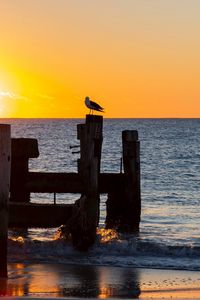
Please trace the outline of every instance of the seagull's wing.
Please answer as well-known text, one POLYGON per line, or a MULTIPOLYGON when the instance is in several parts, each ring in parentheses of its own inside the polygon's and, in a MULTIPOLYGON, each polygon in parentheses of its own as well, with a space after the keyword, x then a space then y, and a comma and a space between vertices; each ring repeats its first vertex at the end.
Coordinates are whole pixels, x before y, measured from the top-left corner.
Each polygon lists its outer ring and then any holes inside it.
POLYGON ((90 100, 90 104, 94 109, 102 111, 103 109, 100 105, 95 102, 94 102, 90 100))

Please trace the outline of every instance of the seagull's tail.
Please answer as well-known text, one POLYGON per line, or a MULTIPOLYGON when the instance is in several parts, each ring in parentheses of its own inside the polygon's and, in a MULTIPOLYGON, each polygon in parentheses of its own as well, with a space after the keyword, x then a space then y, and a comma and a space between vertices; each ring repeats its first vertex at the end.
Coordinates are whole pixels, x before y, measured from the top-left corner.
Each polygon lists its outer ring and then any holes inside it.
POLYGON ((104 108, 100 108, 102 109, 98 109, 97 111, 104 113, 105 113, 105 112, 104 108))

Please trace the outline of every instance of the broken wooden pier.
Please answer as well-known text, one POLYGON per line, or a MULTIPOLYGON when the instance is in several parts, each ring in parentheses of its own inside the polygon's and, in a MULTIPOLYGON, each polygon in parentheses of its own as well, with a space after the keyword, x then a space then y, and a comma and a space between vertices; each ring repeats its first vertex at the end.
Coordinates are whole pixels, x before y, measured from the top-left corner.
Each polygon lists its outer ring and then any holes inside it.
MULTIPOLYGON (((10 227, 20 228, 37 227, 43 228, 50 227, 57 227, 64 224, 66 228, 67 232, 71 234, 74 247, 80 250, 86 250, 94 243, 99 219, 99 214, 100 194, 104 193, 108 195, 107 202, 107 211, 105 223, 105 227, 118 230, 119 231, 132 233, 139 230, 141 207, 140 184, 140 143, 138 139, 138 132, 134 130, 126 130, 122 132, 122 159, 124 172, 116 173, 101 173, 100 169, 101 159, 101 152, 103 137, 103 117, 95 115, 87 115, 85 124, 77 124, 77 137, 80 142, 80 158, 77 163, 78 167, 78 173, 62 173, 30 172, 28 168, 28 163, 30 158, 37 158, 39 154, 37 139, 18 138, 10 139, 9 134, 9 125, 0 125, 0 229, 0 252, 3 249, 7 235, 7 230, 6 223, 10 227), (31 203, 30 198, 31 193, 68 193, 81 194, 80 198, 73 204, 37 204, 31 203), (8 190, 9 183, 10 185, 10 200, 7 206, 8 190), (10 168, 10 147, 11 149, 11 173, 10 168), (7 129, 7 135, 3 134, 7 129), (9 177, 11 174, 11 182, 9 177)), ((3 268, 0 260, 0 269, 3 268)))

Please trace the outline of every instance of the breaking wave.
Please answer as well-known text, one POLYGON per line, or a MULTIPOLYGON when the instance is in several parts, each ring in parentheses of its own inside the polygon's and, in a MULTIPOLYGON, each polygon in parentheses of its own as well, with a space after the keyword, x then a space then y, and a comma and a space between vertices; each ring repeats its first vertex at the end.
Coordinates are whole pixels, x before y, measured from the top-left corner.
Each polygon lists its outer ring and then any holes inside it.
POLYGON ((178 244, 174 246, 163 243, 158 243, 146 240, 142 240, 139 236, 123 234, 117 234, 117 231, 111 230, 99 229, 97 236, 97 240, 94 246, 86 253, 84 253, 74 250, 71 241, 58 236, 46 241, 36 240, 29 240, 22 237, 10 237, 8 242, 9 260, 11 262, 37 263, 40 262, 51 263, 55 262, 63 264, 104 265, 127 267, 134 267, 157 268, 171 269, 200 270, 200 247, 192 245, 180 245, 178 244))

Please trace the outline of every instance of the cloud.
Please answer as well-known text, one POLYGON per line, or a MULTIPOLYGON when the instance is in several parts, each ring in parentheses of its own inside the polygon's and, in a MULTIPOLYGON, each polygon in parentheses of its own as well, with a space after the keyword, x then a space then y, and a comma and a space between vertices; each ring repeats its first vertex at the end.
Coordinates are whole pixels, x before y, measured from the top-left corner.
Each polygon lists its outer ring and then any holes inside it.
POLYGON ((7 98, 7 99, 20 100, 25 100, 27 101, 28 99, 29 98, 23 95, 18 94, 8 91, 0 91, 0 99, 7 98))
POLYGON ((0 91, 0 98, 5 98, 3 97, 8 98, 14 98, 14 94, 12 92, 6 91, 0 91))

